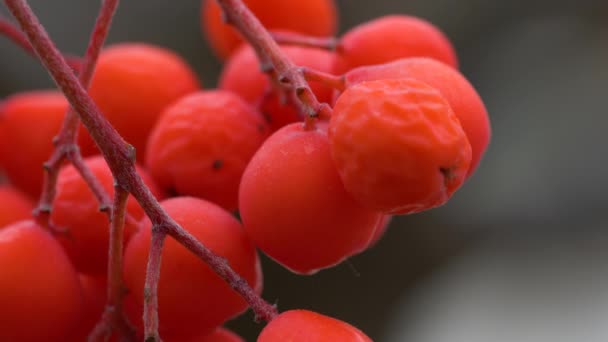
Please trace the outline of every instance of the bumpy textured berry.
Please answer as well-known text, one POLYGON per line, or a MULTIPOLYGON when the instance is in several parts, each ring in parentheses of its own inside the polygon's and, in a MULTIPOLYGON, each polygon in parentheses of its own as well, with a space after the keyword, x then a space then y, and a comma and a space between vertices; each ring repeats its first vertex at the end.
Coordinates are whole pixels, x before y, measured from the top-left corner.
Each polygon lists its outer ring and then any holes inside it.
POLYGON ((397 79, 362 82, 349 88, 338 98, 329 127, 331 152, 346 189, 359 201, 369 207, 388 213, 413 213, 439 206, 445 203, 464 181, 471 161, 471 148, 465 133, 447 102, 437 90, 422 82, 412 79, 397 79))
MULTIPOLYGON (((139 162, 144 160, 145 148, 148 136, 162 110, 168 105, 183 96, 199 89, 199 85, 194 72, 186 62, 178 55, 167 49, 143 43, 125 43, 110 46, 101 53, 90 87, 90 95, 110 122, 124 138, 128 142, 136 148, 139 162)), ((80 142, 84 156, 98 153, 97 147, 83 127, 80 136, 80 142)))
POLYGON ((453 47, 448 39, 436 26, 421 18, 403 15, 389 15, 364 23, 349 30, 341 39, 341 52, 345 69, 340 70, 344 72, 358 66, 380 64, 407 57, 429 57, 443 62, 453 67, 457 67, 457 58, 453 47))
POLYGON ((0 281, 0 341, 34 342, 39 341, 62 341, 76 326, 82 310, 82 296, 77 274, 65 253, 55 239, 32 221, 20 221, 0 230, 0 269, 2 274, 0 281))
MULTIPOLYGON (((243 312, 247 308, 246 301, 203 262, 172 238, 168 237, 164 244, 162 256, 161 272, 158 289, 159 327, 160 335, 180 341, 211 331, 225 321, 243 312)), ((239 221, 228 212, 215 204, 192 197, 177 197, 161 202, 162 206, 173 219, 209 249, 227 260, 231 267, 259 292, 261 288, 261 276, 258 257, 253 244, 247 237, 239 221)), ((146 268, 150 246, 151 222, 147 218, 142 221, 137 234, 133 236, 125 252, 124 270, 125 284, 129 289, 131 298, 128 310, 132 322, 141 324, 146 268)))
POLYGON ((239 192, 239 208, 246 232, 263 252, 282 265, 296 273, 309 274, 334 265, 348 257, 361 251, 367 247, 380 215, 359 205, 345 190, 331 158, 328 139, 325 131, 318 129, 308 131, 298 122, 284 127, 268 138, 252 159, 243 176, 239 192))
POLYGON ((31 91, 10 96, 0 104, 0 166, 5 172, 10 181, 16 186, 31 196, 38 197, 42 189, 43 177, 43 164, 50 156, 54 148, 52 142, 53 138, 59 132, 65 113, 68 108, 68 102, 59 91, 31 91))
MULTIPOLYGON (((338 17, 334 0, 316 0, 296 1, 274 0, 245 0, 243 1, 268 30, 282 29, 319 37, 332 36, 336 33, 338 17)), ((222 19, 221 9, 215 0, 203 0, 201 16, 201 25, 207 39, 217 56, 223 59, 227 58, 241 43, 242 39, 235 29, 222 19)))
POLYGON ((31 199, 17 189, 7 184, 0 184, 0 229, 3 227, 15 222, 26 219, 31 218, 34 204, 31 199))
MULTIPOLYGON (((58 176, 56 197, 53 203, 53 209, 51 213, 51 222, 61 233, 58 237, 79 272, 91 274, 102 274, 107 272, 107 267, 109 236, 109 219, 105 213, 100 212, 99 203, 86 183, 74 167, 70 165, 63 168, 58 176)), ((106 191, 111 197, 114 192, 114 183, 112 174, 104 159, 98 155, 84 159, 87 165, 106 191)), ((127 203, 127 214, 136 221, 144 216, 143 210, 131 195, 127 203)), ((137 166, 138 172, 155 196, 162 197, 162 193, 146 171, 137 166)), ((129 239, 135 229, 136 222, 129 221, 125 225, 125 242, 129 239)))
POLYGON ((254 108, 233 93, 220 90, 193 93, 186 96, 170 106, 164 111, 151 134, 147 150, 146 163, 152 175, 162 187, 173 190, 178 194, 200 197, 218 204, 228 210, 236 210, 238 199, 238 188, 242 174, 250 159, 268 135, 268 129, 264 119, 254 108))
POLYGON ((345 322, 314 312, 306 310, 291 310, 282 313, 276 317, 263 329, 256 342, 326 342, 330 341, 351 342, 372 342, 372 340, 361 331, 355 327, 345 322))
POLYGON ((471 176, 477 167, 485 152, 489 143, 491 135, 491 130, 489 118, 485 105, 472 85, 460 72, 441 62, 428 58, 406 58, 389 63, 353 69, 345 75, 345 80, 348 87, 363 81, 404 78, 414 78, 428 84, 440 91, 443 97, 447 100, 463 128, 471 145, 472 153, 471 165, 468 172, 467 177, 471 176))
MULTIPOLYGON (((220 76, 219 88, 234 92, 250 103, 259 107, 273 131, 287 124, 300 120, 300 115, 291 103, 282 104, 271 85, 268 76, 260 70, 259 62, 253 49, 249 46, 244 45, 229 59, 220 76)), ((334 53, 319 49, 293 46, 283 46, 282 49, 286 56, 297 65, 307 67, 330 74, 335 73, 339 61, 334 53)), ((330 102, 332 95, 332 89, 318 82, 310 82, 311 89, 320 102, 330 102)))

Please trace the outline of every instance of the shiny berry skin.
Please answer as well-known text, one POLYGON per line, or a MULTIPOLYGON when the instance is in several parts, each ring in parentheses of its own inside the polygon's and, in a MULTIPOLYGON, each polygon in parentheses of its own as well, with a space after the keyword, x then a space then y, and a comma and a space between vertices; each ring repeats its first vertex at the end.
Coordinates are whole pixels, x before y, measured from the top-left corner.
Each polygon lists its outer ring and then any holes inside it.
POLYGON ((4 184, 0 184, 0 229, 3 227, 21 220, 27 219, 32 217, 32 211, 34 207, 34 204, 30 198, 17 189, 10 185, 4 184))
POLYGON ((52 236, 32 221, 19 221, 1 230, 0 231, 0 269, 2 274, 0 281, 0 341, 32 342, 37 341, 62 341, 77 324, 82 310, 82 295, 76 271, 62 248, 52 236))
POLYGON ((341 39, 341 54, 346 69, 340 70, 344 72, 358 66, 380 64, 407 57, 429 57, 443 62, 455 68, 458 66, 456 54, 452 45, 446 36, 434 25, 423 19, 405 15, 388 15, 359 25, 346 32, 341 39))
MULTIPOLYGON (((282 104, 275 93, 267 93, 273 90, 267 74, 263 73, 260 69, 259 63, 253 49, 249 45, 244 45, 236 51, 223 68, 218 84, 218 88, 234 92, 253 105, 257 105, 267 119, 273 132, 287 124, 302 120, 292 103, 282 104)), ((339 62, 335 54, 321 49, 293 46, 282 46, 282 52, 297 65, 311 68, 320 71, 333 74, 339 62)), ((310 82, 311 89, 317 97, 320 102, 330 102, 334 90, 318 82, 310 82)))
MULTIPOLYGON (((268 30, 285 30, 302 33, 307 35, 320 37, 333 36, 337 28, 337 12, 334 0, 316 0, 296 1, 274 0, 244 0, 245 5, 251 10, 268 30)), ((201 26, 206 38, 216 55, 221 59, 225 59, 231 55, 241 43, 242 39, 235 29, 222 19, 221 9, 215 0, 203 0, 201 15, 201 26)))
MULTIPOLYGON (((51 215, 51 222, 59 230, 58 239, 64 247, 79 272, 90 274, 106 274, 107 266, 109 239, 109 220, 106 214, 99 211, 99 203, 86 183, 74 167, 70 165, 65 167, 60 171, 57 183, 57 192, 51 215)), ((114 192, 114 183, 112 174, 104 159, 100 156, 94 156, 84 159, 87 165, 109 195, 112 196, 114 192)), ((140 220, 144 214, 143 210, 131 195, 127 203, 127 213, 133 220, 140 220)), ((138 172, 155 196, 162 197, 162 193, 146 171, 137 165, 138 172)), ((124 237, 127 242, 135 229, 135 223, 129 220, 125 225, 124 237)))
POLYGON ((199 92, 187 95, 165 109, 151 134, 147 150, 146 164, 155 180, 163 187, 179 194, 200 197, 215 203, 229 210, 236 210, 238 200, 238 188, 242 174, 250 159, 268 135, 268 130, 265 120, 255 109, 235 94, 227 91, 214 90, 199 92))
MULTIPOLYGON (((101 52, 89 91, 91 96, 106 117, 128 143, 132 144, 136 148, 138 161, 143 161, 148 136, 161 112, 165 107, 179 98, 200 88, 194 72, 182 57, 167 49, 152 45, 140 43, 124 43, 111 46, 101 52)), ((83 126, 80 135, 80 142, 83 155, 98 154, 97 148, 83 126)))
POLYGON ((463 182, 468 171, 471 159, 471 148, 467 138, 451 108, 439 91, 420 81, 413 79, 395 79, 361 82, 347 89, 337 100, 329 127, 329 136, 332 155, 346 189, 362 204, 385 213, 410 214, 443 205, 463 182))
POLYGON ((257 342, 327 342, 331 341, 338 342, 372 342, 372 340, 361 331, 355 327, 345 322, 314 312, 306 310, 291 310, 282 313, 269 322, 259 335, 257 342))
POLYGON ((252 159, 243 176, 239 192, 239 207, 245 230, 259 248, 270 257, 293 272, 301 274, 310 274, 334 265, 366 248, 371 238, 380 215, 359 205, 345 190, 331 158, 326 132, 320 128, 306 131, 301 123, 294 123, 284 127, 269 137, 252 159))
MULTIPOLYGON (((203 262, 172 238, 168 237, 165 241, 162 254, 161 273, 158 287, 159 331, 160 335, 182 341, 206 332, 210 332, 225 321, 243 312, 247 307, 246 302, 222 279, 203 262)), ((259 292, 261 288, 261 277, 258 257, 253 245, 246 235, 239 221, 228 212, 213 203, 192 197, 177 197, 160 202, 162 206, 175 221, 213 252, 227 259, 231 267, 259 292)), ((151 229, 151 222, 146 218, 142 222, 137 233, 132 238, 125 251, 124 268, 124 281, 130 292, 130 299, 134 305, 128 311, 131 321, 141 326, 146 267, 149 252, 151 229)))
POLYGON ((491 128, 488 114, 485 106, 477 92, 467 79, 459 72, 453 68, 438 61, 428 58, 406 58, 389 63, 378 65, 356 68, 348 72, 345 76, 346 86, 348 87, 363 81, 402 78, 414 78, 425 83, 439 90, 443 96, 447 100, 464 130, 471 145, 472 153, 471 165, 467 175, 467 179, 474 173, 488 146, 491 136, 491 128))
POLYGON ((0 168, 3 168, 11 183, 31 196, 37 197, 41 194, 43 179, 43 164, 50 156, 54 148, 52 141, 59 131, 65 114, 68 108, 68 103, 64 96, 58 91, 51 90, 47 91, 33 91, 16 94, 5 99, 0 105, 0 168))

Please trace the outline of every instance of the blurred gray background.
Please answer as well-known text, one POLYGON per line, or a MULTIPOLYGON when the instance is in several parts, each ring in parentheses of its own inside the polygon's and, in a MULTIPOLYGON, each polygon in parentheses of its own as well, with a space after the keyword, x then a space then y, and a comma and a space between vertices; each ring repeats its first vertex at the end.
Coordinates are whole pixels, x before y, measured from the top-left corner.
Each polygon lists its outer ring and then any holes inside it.
MULTIPOLYGON (((452 40, 458 52, 461 69, 478 90, 487 105, 493 128, 491 145, 475 176, 458 192, 449 204, 431 212, 396 219, 383 240, 374 248, 344 264, 310 277, 296 276, 265 260, 265 298, 277 302, 281 309, 308 308, 351 322, 377 341, 451 342, 504 341, 608 341, 608 231, 607 220, 608 162, 606 132, 608 125, 608 1, 390 0, 339 0, 341 32, 368 19, 391 13, 407 13, 426 18, 440 27, 452 40)), ((170 47, 184 56, 197 71, 205 87, 214 86, 220 67, 201 35, 199 27, 200 1, 135 0, 121 2, 108 42, 143 41, 170 47)), ((59 47, 65 52, 82 54, 100 1, 79 0, 34 0, 30 2, 59 47)), ((39 64, 0 36, 0 96, 26 90, 53 86, 39 64)), ((228 324, 252 342, 261 326, 252 322, 251 313, 228 324)))

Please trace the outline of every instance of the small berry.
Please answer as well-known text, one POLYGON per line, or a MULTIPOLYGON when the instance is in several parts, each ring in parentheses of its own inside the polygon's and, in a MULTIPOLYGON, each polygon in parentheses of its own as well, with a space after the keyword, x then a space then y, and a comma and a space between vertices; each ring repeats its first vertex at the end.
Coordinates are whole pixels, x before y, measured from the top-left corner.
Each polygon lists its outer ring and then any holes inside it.
MULTIPOLYGON (((58 231, 58 238, 64 247, 78 271, 89 274, 104 274, 107 270, 107 266, 109 239, 109 220, 106 214, 99 210, 100 204, 80 174, 73 166, 69 165, 63 168, 58 176, 56 196, 51 214, 51 222, 58 231)), ((114 193, 114 183, 112 174, 104 159, 98 155, 85 159, 86 164, 110 196, 114 193)), ((127 203, 127 213, 133 219, 138 220, 142 218, 144 214, 143 210, 131 195, 127 203)), ((161 196, 162 194, 146 171, 137 166, 137 171, 156 196, 161 196)), ((126 221, 124 231, 125 242, 129 239, 135 229, 135 222, 126 221)))
POLYGON ((73 330, 66 341, 79 342, 85 341, 96 325, 101 318, 107 301, 107 281, 105 276, 93 276, 82 274, 78 274, 83 296, 83 311, 76 329, 73 330))
MULTIPOLYGON (((192 253, 169 236, 165 241, 162 254, 161 273, 158 288, 159 331, 161 336, 168 336, 176 338, 181 341, 200 333, 210 332, 225 321, 243 312, 247 307, 246 302, 228 284, 192 253)), ((257 290, 261 291, 260 283, 259 260, 253 245, 246 235, 239 221, 228 212, 213 203, 191 197, 177 197, 161 202, 162 206, 175 221, 213 252, 225 258, 232 268, 257 290)), ((141 324, 142 310, 144 302, 144 287, 152 224, 146 217, 142 222, 137 233, 132 238, 125 251, 124 271, 125 283, 129 289, 132 306, 127 310, 133 323, 141 324)))
POLYGON ((0 184, 0 229, 3 227, 15 222, 30 218, 32 217, 32 212, 34 205, 32 201, 24 194, 17 189, 10 185, 4 184, 0 184))
POLYGON ((455 68, 457 67, 457 58, 453 46, 445 35, 435 26, 426 20, 412 16, 400 15, 389 15, 359 25, 346 32, 341 39, 341 54, 345 68, 342 72, 348 71, 354 67, 385 63, 398 59, 408 57, 429 57, 443 62, 455 68))
POLYGON ((368 248, 373 246, 382 238, 386 231, 389 227, 392 220, 392 215, 384 215, 379 221, 377 225, 371 240, 370 241, 368 248))
POLYGON ((221 206, 228 210, 236 210, 238 200, 238 188, 242 174, 249 161, 268 134, 268 128, 263 118, 253 107, 231 92, 218 90, 193 93, 183 97, 164 111, 151 134, 147 150, 146 163, 152 175, 162 187, 173 189, 176 193, 204 198, 221 206))
POLYGON ((0 268, 2 275, 0 279, 0 341, 34 342, 39 341, 62 341, 78 323, 83 304, 81 290, 76 271, 62 248, 52 236, 32 221, 20 221, 0 230, 0 268))
POLYGON ((363 81, 367 81, 384 79, 413 78, 423 82, 437 89, 449 103, 460 123, 471 145, 472 153, 471 165, 467 174, 467 178, 473 174, 485 152, 489 143, 491 135, 491 129, 488 114, 484 104, 477 92, 467 79, 458 71, 443 63, 429 58, 406 58, 389 63, 371 66, 356 68, 348 72, 345 76, 345 80, 348 87, 363 81))
POLYGON ((68 102, 59 91, 34 91, 16 94, 7 98, 0 106, 0 165, 4 170, 11 183, 33 197, 37 197, 41 194, 43 179, 43 163, 48 160, 54 149, 52 141, 60 130, 64 116, 68 108, 68 102))
MULTIPOLYGON (((151 45, 139 43, 124 43, 111 46, 102 51, 91 82, 90 95, 105 116, 123 137, 129 143, 136 148, 138 160, 143 162, 148 136, 162 110, 172 102, 185 95, 199 89, 199 85, 194 72, 186 62, 178 55, 167 49, 151 45)), ((79 137, 83 155, 89 155, 99 153, 87 131, 83 128, 79 137)))
POLYGON ((346 189, 362 204, 385 213, 414 213, 442 205, 462 184, 469 168, 471 157, 471 147, 463 130, 447 102, 437 90, 419 81, 412 79, 398 79, 362 82, 348 88, 338 99, 328 128, 332 155, 346 189))
POLYGON ((239 192, 239 207, 245 230, 259 248, 270 257, 293 272, 303 274, 312 274, 323 268, 330 267, 365 249, 368 245, 380 215, 359 205, 345 190, 330 155, 328 138, 325 131, 318 129, 307 131, 300 122, 286 126, 274 133, 262 146, 254 156, 244 173, 239 192))
POLYGON ((259 335, 257 342, 327 342, 331 341, 342 342, 372 342, 372 340, 361 331, 355 327, 345 322, 314 312, 306 310, 291 310, 282 313, 269 322, 259 335))
POLYGON ((169 342, 245 342, 245 340, 238 335, 231 331, 223 327, 217 327, 213 332, 205 334, 184 340, 174 340, 170 338, 163 338, 164 341, 169 342))
MULTIPOLYGON (((244 0, 245 5, 251 10, 268 30, 282 29, 319 37, 333 36, 337 28, 337 12, 334 0, 316 0, 296 1, 274 0, 244 0)), ((221 9, 215 0, 203 0, 201 15, 201 26, 208 41, 218 58, 227 59, 241 43, 242 39, 235 29, 223 20, 221 9)))
MULTIPOLYGON (((231 91, 239 95, 248 102, 258 106, 267 119, 272 131, 274 131, 287 124, 300 121, 301 117, 296 108, 290 103, 283 104, 272 87, 267 74, 261 71, 257 57, 252 47, 244 44, 227 62, 220 76, 219 88, 231 91)), ((311 68, 320 71, 333 74, 338 61, 335 54, 321 49, 293 46, 282 46, 282 52, 297 65, 311 68)), ((318 82, 310 82, 311 89, 320 102, 330 102, 334 90, 318 82)))

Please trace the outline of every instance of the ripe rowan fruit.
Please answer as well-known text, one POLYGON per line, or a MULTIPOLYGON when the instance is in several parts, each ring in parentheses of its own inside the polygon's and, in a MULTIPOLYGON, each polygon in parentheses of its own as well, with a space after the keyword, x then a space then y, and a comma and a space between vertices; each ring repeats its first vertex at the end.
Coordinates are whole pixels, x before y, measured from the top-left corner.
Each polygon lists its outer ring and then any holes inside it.
POLYGON ((217 327, 213 332, 204 334, 196 337, 185 340, 177 340, 167 339, 163 338, 164 341, 169 342, 245 342, 245 340, 233 332, 223 327, 217 327))
POLYGON ((334 265, 366 248, 371 238, 380 215, 359 205, 345 190, 331 158, 326 132, 321 129, 305 130, 303 124, 295 123, 284 127, 268 138, 252 159, 243 175, 239 192, 239 207, 245 230, 257 246, 271 258, 295 273, 310 274, 334 265))
MULTIPOLYGON (((267 120, 273 132, 289 123, 300 121, 301 117, 296 108, 289 103, 282 103, 273 88, 267 74, 261 71, 257 57, 252 47, 248 45, 242 45, 231 57, 223 68, 218 84, 218 88, 234 92, 253 105, 258 105, 267 120)), ((282 46, 282 52, 297 65, 328 73, 333 74, 339 62, 335 53, 315 48, 292 46, 282 46)), ((318 82, 310 82, 311 89, 320 102, 329 102, 332 97, 333 89, 318 82)))
POLYGON ((80 342, 85 341, 96 325, 102 316, 107 300, 107 280, 105 276, 94 276, 83 274, 78 275, 83 296, 83 311, 76 328, 69 334, 69 338, 64 341, 80 342))
MULTIPOLYGON (((225 321, 243 312, 247 307, 246 302, 229 285, 193 254, 172 238, 168 237, 163 248, 160 279, 158 285, 158 299, 159 329, 160 335, 182 341, 199 334, 210 332, 225 321)), ((239 221, 222 208, 210 202, 192 197, 177 197, 160 202, 162 206, 173 219, 213 252, 225 258, 233 269, 257 291, 261 291, 261 276, 258 257, 254 246, 246 235, 239 221)), ((151 223, 147 218, 142 221, 139 230, 132 238, 125 251, 124 270, 125 285, 130 289, 131 304, 128 313, 132 322, 141 324, 146 268, 150 245, 151 223)))
MULTIPOLYGON (((126 140, 136 148, 139 161, 143 161, 148 136, 162 110, 168 105, 179 98, 200 88, 198 81, 194 72, 186 62, 177 54, 167 49, 152 45, 140 43, 121 43, 107 48, 100 54, 96 69, 91 82, 89 93, 109 121, 126 140)), ((80 136, 80 142, 83 155, 89 155, 98 153, 97 148, 86 130, 82 127, 80 136)))
MULTIPOLYGON (((245 4, 257 17, 267 30, 274 30, 281 29, 318 37, 332 36, 336 33, 338 17, 334 0, 318 0, 296 1, 272 0, 243 0, 245 4)), ((201 14, 201 27, 207 40, 218 57, 225 60, 241 44, 242 39, 235 29, 222 19, 221 9, 215 0, 203 0, 201 14)))
POLYGON ((329 137, 332 155, 345 187, 360 203, 385 213, 414 213, 442 205, 463 183, 471 162, 471 148, 467 138, 452 110, 439 91, 424 83, 413 78, 362 82, 348 88, 337 100, 329 126, 329 137))
POLYGON ((146 163, 152 175, 162 187, 173 190, 179 194, 200 197, 215 203, 230 211, 237 208, 239 183, 243 172, 249 161, 268 134, 268 128, 262 116, 250 105, 233 93, 221 90, 199 92, 187 95, 165 109, 150 136, 146 156, 146 163))
POLYGON ((5 99, 0 106, 0 166, 4 169, 9 181, 32 197, 37 197, 41 194, 43 179, 43 164, 50 156, 53 150, 53 138, 59 132, 65 113, 68 108, 68 103, 64 96, 58 91, 47 90, 49 91, 33 91, 15 94, 5 99))
POLYGON ((0 282, 0 340, 25 342, 44 341, 62 341, 77 324, 82 308, 82 296, 79 281, 75 270, 62 248, 52 236, 31 220, 18 222, 0 230, 0 269, 2 273, 0 282))
POLYGON ((365 81, 385 79, 414 78, 427 84, 437 89, 447 101, 458 119, 470 143, 472 151, 471 165, 467 174, 467 178, 473 174, 485 152, 489 143, 491 135, 491 130, 488 113, 484 104, 477 92, 467 79, 458 71, 443 63, 429 58, 405 58, 390 63, 356 68, 345 74, 345 82, 347 87, 365 81))
POLYGON ((295 342, 324 342, 329 341, 352 342, 372 342, 372 340, 361 331, 355 327, 343 321, 314 312, 306 310, 290 310, 282 313, 269 322, 259 335, 257 342, 282 342, 286 341, 295 342))
MULTIPOLYGON (((61 231, 58 238, 70 257, 79 272, 90 274, 101 274, 107 271, 108 248, 109 242, 109 220, 106 214, 99 211, 100 205, 92 192, 77 170, 71 164, 60 171, 57 182, 57 191, 51 214, 51 223, 61 231)), ((84 159, 87 165, 109 195, 113 195, 114 191, 112 174, 104 159, 100 156, 95 156, 84 159)), ((144 214, 143 210, 131 195, 127 203, 127 213, 131 218, 138 220, 142 218, 144 214)), ((145 170, 137 166, 137 171, 154 194, 162 198, 162 193, 145 170)), ((124 229, 124 237, 127 242, 135 228, 135 222, 126 221, 124 229)))
POLYGON ((368 248, 374 246, 382 237, 390 225, 390 224, 392 220, 392 215, 384 215, 379 221, 377 225, 371 240, 368 246, 368 248))
POLYGON ((15 222, 26 219, 31 218, 34 205, 30 198, 12 186, 7 184, 0 184, 0 229, 3 227, 15 222))
POLYGON ((405 15, 388 15, 359 25, 346 32, 341 39, 341 54, 345 68, 339 71, 345 72, 355 67, 367 65, 380 64, 407 57, 429 57, 443 62, 455 68, 458 66, 456 54, 452 45, 446 36, 434 25, 423 19, 405 15))

